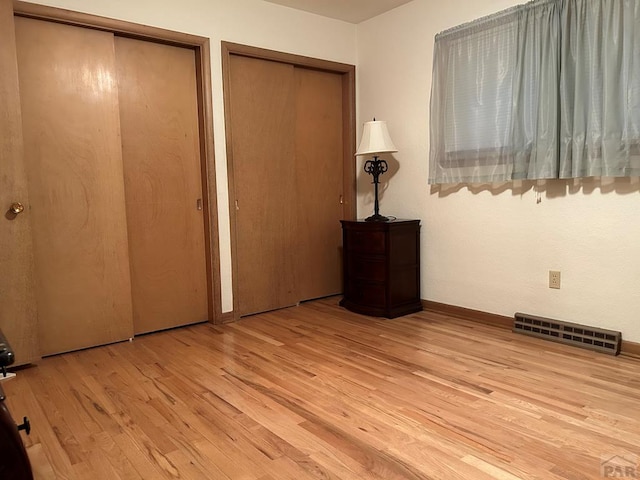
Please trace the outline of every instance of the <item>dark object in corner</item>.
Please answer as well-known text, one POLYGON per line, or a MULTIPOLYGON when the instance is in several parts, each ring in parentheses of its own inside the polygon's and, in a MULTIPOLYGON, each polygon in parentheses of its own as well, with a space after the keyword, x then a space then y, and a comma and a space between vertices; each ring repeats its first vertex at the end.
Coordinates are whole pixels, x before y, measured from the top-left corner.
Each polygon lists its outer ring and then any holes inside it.
MULTIPOLYGON (((23 425, 17 426, 12 417, 5 402, 5 395, 0 382, 0 479, 23 480, 33 480, 33 476, 29 460, 19 432, 24 429, 27 435, 30 433, 30 423, 25 416, 23 425)), ((0 329, 0 366, 2 369, 2 376, 6 376, 6 367, 12 364, 15 360, 15 354, 0 329)))

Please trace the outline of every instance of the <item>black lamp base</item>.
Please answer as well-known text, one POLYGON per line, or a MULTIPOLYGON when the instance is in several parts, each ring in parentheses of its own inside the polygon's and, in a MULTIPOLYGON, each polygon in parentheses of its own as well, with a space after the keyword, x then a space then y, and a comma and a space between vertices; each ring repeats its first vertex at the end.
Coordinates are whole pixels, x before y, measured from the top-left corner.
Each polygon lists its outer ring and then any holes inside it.
POLYGON ((379 214, 375 214, 365 219, 365 221, 370 222, 385 222, 389 221, 389 218, 381 215, 379 214))
POLYGON ((386 160, 381 160, 376 156, 374 154, 374 159, 366 161, 364 167, 365 171, 373 176, 374 192, 374 214, 364 220, 368 222, 386 222, 390 219, 379 214, 379 210, 378 187, 380 174, 384 173, 388 170, 388 166, 386 160))

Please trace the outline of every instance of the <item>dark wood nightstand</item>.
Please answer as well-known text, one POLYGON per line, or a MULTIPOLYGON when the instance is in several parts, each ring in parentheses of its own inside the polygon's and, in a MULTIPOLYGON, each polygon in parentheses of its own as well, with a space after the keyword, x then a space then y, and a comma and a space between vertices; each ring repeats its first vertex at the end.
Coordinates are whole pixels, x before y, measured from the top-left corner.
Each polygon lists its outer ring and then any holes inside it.
POLYGON ((423 310, 420 298, 420 267, 419 242, 420 220, 396 220, 385 222, 348 221, 342 219, 343 239, 343 250, 344 298, 339 304, 352 311, 368 315, 392 318, 423 310))

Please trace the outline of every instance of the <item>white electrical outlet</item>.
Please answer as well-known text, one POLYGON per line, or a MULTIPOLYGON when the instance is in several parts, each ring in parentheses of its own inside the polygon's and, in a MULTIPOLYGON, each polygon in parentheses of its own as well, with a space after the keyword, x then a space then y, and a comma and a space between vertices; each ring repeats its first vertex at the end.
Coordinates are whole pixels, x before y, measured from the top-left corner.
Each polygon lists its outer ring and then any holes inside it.
POLYGON ((561 273, 560 271, 556 271, 550 270, 549 273, 549 288, 558 289, 562 288, 561 287, 561 273))

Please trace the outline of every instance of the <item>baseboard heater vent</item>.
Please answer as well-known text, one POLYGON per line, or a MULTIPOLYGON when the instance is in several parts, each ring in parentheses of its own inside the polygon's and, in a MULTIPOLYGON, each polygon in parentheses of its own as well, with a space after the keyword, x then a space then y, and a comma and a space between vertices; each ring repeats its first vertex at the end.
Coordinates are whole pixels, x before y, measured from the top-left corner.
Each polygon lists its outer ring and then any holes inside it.
POLYGON ((514 332, 542 338, 549 340, 589 349, 618 356, 620 351, 621 339, 621 332, 609 330, 545 318, 521 313, 515 313, 513 329, 514 332))

